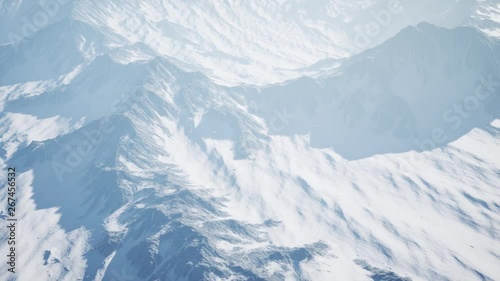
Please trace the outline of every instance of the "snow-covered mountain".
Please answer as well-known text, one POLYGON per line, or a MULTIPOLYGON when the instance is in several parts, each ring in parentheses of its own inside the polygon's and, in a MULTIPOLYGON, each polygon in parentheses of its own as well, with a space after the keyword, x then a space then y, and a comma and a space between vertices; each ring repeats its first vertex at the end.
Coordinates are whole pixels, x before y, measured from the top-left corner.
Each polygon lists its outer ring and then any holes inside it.
MULTIPOLYGON (((291 1, 231 1, 226 3, 195 1, 40 1, 0 1, 0 88, 0 167, 15 166, 18 171, 18 280, 500 280, 500 192, 500 43, 497 38, 499 5, 494 1, 291 1), (371 22, 379 22, 378 34, 367 33, 371 22)), ((2 261, 0 280, 12 278, 2 261)), ((7 243, 0 244, 0 253, 7 252, 7 243)), ((1 202, 6 202, 6 192, 0 192, 1 202)))
MULTIPOLYGON (((500 4, 495 0, 422 0, 365 0, 361 1, 325 0, 234 1, 227 3, 200 1, 184 1, 180 2, 152 0, 140 1, 131 0, 121 1, 112 0, 98 1, 61 0, 11 1, 0 1, 0 44, 15 42, 27 37, 31 37, 52 24, 68 18, 87 24, 102 33, 102 40, 90 40, 105 49, 94 50, 99 46, 86 46, 86 52, 114 52, 123 63, 144 59, 146 55, 168 57, 172 63, 192 71, 200 71, 218 83, 231 86, 243 84, 260 85, 281 82, 302 76, 305 68, 326 58, 341 60, 380 44, 408 26, 426 22, 449 28, 465 25, 478 27, 489 35, 500 37, 497 30, 500 14, 500 4)), ((78 32, 77 41, 84 33, 78 32)), ((54 40, 46 38, 50 43, 54 40)))

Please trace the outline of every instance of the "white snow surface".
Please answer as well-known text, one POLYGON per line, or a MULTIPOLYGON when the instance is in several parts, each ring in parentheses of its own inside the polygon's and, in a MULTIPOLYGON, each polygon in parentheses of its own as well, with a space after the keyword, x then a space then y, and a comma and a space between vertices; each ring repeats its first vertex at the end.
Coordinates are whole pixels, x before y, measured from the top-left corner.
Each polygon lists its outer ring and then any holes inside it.
MULTIPOLYGON (((86 0, 0 1, 0 104, 0 169, 15 166, 18 171, 18 258, 16 280, 479 280, 500 280, 500 41, 500 4, 493 0, 392 1, 388 0, 339 1, 299 0, 257 1, 86 0)), ((0 280, 11 280, 5 260, 7 233, 0 232, 0 280)), ((0 176, 0 202, 7 202, 4 174, 0 176)))

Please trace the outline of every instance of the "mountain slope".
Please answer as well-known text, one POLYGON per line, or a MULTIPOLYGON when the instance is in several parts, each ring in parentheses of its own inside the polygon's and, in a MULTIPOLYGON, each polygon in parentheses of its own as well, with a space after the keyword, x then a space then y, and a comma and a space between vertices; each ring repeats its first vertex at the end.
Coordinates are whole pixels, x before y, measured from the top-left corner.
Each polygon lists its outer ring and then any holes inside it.
POLYGON ((201 71, 219 84, 230 85, 250 84, 255 85, 267 85, 293 79, 305 74, 303 69, 326 58, 344 59, 380 44, 406 27, 425 21, 441 26, 452 28, 463 25, 478 26, 487 34, 495 36, 498 14, 496 1, 472 0, 411 1, 369 0, 355 2, 342 0, 319 1, 283 0, 270 2, 259 0, 221 4, 196 1, 178 3, 173 1, 117 1, 113 0, 97 1, 50 0, 46 1, 0 1, 0 44, 10 43, 34 36, 42 30, 63 20, 76 20, 100 31, 104 38, 93 42, 98 43, 104 40, 105 53, 122 52, 128 48, 134 49, 126 59, 130 62, 149 55, 167 57, 180 67, 195 71, 201 71), (140 43, 142 48, 133 48, 140 43))
MULTIPOLYGON (((427 24, 407 28, 382 44, 350 58, 328 73, 307 69, 309 76, 270 86, 242 85, 250 81, 258 85, 297 77, 288 70, 305 67, 339 49, 320 50, 330 42, 311 37, 300 46, 292 38, 281 38, 291 49, 281 52, 279 44, 270 47, 278 58, 266 72, 258 71, 269 58, 258 55, 270 51, 262 47, 252 54, 241 44, 241 57, 248 55, 251 67, 235 74, 227 66, 238 60, 230 53, 208 53, 208 62, 201 59, 204 50, 193 47, 208 41, 219 47, 233 36, 210 33, 203 39, 185 29, 193 23, 212 22, 211 30, 239 30, 217 27, 229 7, 208 4, 186 5, 163 1, 161 7, 152 9, 156 1, 118 4, 112 1, 90 2, 77 1, 70 19, 62 20, 21 41, 20 53, 12 53, 10 44, 0 48, 1 67, 17 67, 17 71, 1 73, 0 167, 15 166, 19 171, 20 239, 25 246, 19 249, 20 280, 460 280, 498 280, 500 211, 500 153, 499 88, 495 76, 499 71, 499 43, 473 28, 446 29, 427 24), (193 41, 157 45, 146 39, 167 29, 186 35, 193 41), (127 25, 126 13, 137 9, 145 29, 133 34, 127 25), (293 63, 285 57, 300 57, 302 49, 320 42, 305 61, 293 63), (463 116, 454 109, 473 98, 481 101, 463 116), (182 20, 171 14, 161 21, 167 6, 190 16, 182 20), (54 59, 45 62, 39 57, 49 49, 54 59), (436 137, 436 128, 446 132, 436 137), (176 55, 186 48, 185 57, 176 55), (219 66, 212 62, 224 57, 219 66), (154 29, 162 25, 176 28, 154 29), (483 91, 476 95, 478 84, 483 91)), ((252 10, 252 15, 271 25, 270 11, 262 11, 256 3, 234 3, 238 13, 252 10)), ((294 0, 289 12, 300 14, 309 6, 294 0)), ((345 2, 330 2, 345 10, 360 8, 345 2)), ((5 262, 1 263, 0 279, 8 280, 5 262)), ((278 9, 286 1, 266 5, 278 9)), ((236 37, 226 45, 239 44, 236 37)))
POLYGON ((487 126, 499 116, 500 96, 500 48, 498 42, 487 38, 473 28, 441 29, 427 23, 405 29, 382 45, 354 57, 345 63, 330 77, 313 79, 305 77, 285 84, 265 88, 260 92, 248 94, 249 99, 257 105, 259 115, 265 119, 273 134, 283 135, 310 134, 312 146, 322 148, 331 147, 347 159, 357 159, 371 156, 375 154, 396 153, 411 150, 431 150, 455 140, 468 132, 473 128, 487 126), (284 115, 286 120, 276 120, 284 115))

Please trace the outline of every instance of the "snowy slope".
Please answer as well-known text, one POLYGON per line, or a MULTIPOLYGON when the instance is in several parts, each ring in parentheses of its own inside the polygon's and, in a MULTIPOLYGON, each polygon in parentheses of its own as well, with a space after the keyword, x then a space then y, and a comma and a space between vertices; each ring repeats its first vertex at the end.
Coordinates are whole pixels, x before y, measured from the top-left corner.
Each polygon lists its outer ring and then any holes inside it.
POLYGON ((305 68, 319 61, 329 58, 340 60, 378 45, 408 26, 426 21, 439 26, 451 28, 463 25, 476 26, 491 36, 496 36, 498 23, 498 2, 493 0, 443 0, 439 1, 387 0, 365 0, 361 1, 323 0, 306 1, 302 0, 208 2, 200 1, 123 1, 107 0, 103 1, 45 0, 27 1, 0 1, 0 45, 35 36, 39 31, 62 20, 72 19, 88 24, 101 32, 105 39, 93 40, 111 52, 118 52, 122 60, 130 62, 150 55, 168 57, 170 61, 181 67, 194 71, 201 71, 220 84, 229 85, 249 84, 262 85, 284 81, 302 76, 305 68))
MULTIPOLYGON (((356 28, 387 7, 388 1, 361 1, 354 4, 344 1, 297 1, 208 3, 195 2, 149 1, 68 1, 46 26, 17 42, 0 47, 0 167, 15 166, 19 169, 19 215, 19 280, 499 280, 500 251, 500 140, 500 44, 490 30, 498 27, 493 19, 486 23, 476 18, 479 10, 493 17, 495 1, 401 1, 407 12, 364 46, 356 45, 356 28), (476 25, 449 29, 426 23, 405 27, 423 20, 446 27, 476 25)), ((1 12, 17 11, 18 15, 39 9, 30 1, 0 1, 1 12)), ((9 280, 4 261, 0 267, 0 279, 9 280)), ((2 23, 13 25, 20 17, 2 17, 2 23)), ((6 243, 1 243, 0 252, 6 252, 6 243)), ((0 201, 5 202, 6 192, 1 192, 0 201)))
POLYGON ((266 87, 259 91, 247 94, 251 102, 257 105, 257 114, 263 117, 269 125, 271 133, 281 135, 310 134, 312 147, 325 148, 332 147, 346 159, 357 159, 383 153, 433 149, 457 139, 473 128, 487 126, 500 115, 498 110, 500 103, 498 96, 500 83, 500 49, 497 41, 486 37, 473 28, 464 27, 448 30, 424 23, 404 30, 380 46, 353 57, 338 68, 334 75, 312 79, 305 77, 281 85, 266 87))

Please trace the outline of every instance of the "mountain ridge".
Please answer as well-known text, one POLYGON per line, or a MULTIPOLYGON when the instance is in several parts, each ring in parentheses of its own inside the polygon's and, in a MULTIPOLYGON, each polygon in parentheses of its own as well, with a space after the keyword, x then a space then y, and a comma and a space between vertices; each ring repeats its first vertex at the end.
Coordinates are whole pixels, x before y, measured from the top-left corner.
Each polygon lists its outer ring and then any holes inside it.
MULTIPOLYGON (((479 81, 499 72, 497 44, 475 40, 484 37, 480 31, 471 28, 443 29, 426 24, 406 29, 384 43, 348 59, 327 76, 299 78, 276 84, 227 86, 202 69, 195 73, 141 45, 109 40, 108 31, 88 32, 85 22, 86 48, 68 38, 79 60, 65 70, 4 79, 0 91, 5 97, 0 119, 0 167, 14 165, 20 170, 20 204, 27 207, 18 220, 23 221, 22 234, 30 254, 19 257, 24 269, 19 280, 170 280, 332 280, 457 280, 494 280, 500 274, 497 267, 500 199, 496 190, 500 173, 498 160, 500 125, 498 88, 454 130, 451 122, 442 119, 442 113, 475 93, 479 81), (440 124, 451 132, 443 143, 427 138, 440 124), (467 44, 456 44, 465 31, 467 44), (408 39, 413 40, 415 49, 406 48, 408 39), (414 140, 426 144, 420 148, 414 140), (41 239, 27 238, 28 234, 41 239)), ((68 54, 53 48, 63 58, 37 66, 35 57, 26 56, 25 67, 58 67, 68 54)), ((16 61, 1 60, 2 69, 16 61)), ((63 29, 74 20, 60 22, 63 29)))

